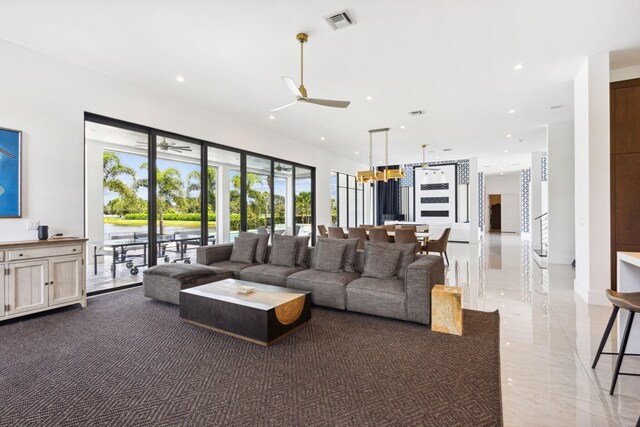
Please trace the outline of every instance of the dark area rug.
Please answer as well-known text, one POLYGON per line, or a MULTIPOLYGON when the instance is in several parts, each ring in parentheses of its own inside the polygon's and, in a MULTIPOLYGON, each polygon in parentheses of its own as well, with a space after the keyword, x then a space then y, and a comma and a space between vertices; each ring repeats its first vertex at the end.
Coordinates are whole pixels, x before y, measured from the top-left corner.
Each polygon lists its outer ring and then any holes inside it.
POLYGON ((0 426, 44 425, 87 426, 241 425, 246 426, 275 425, 398 425, 477 426, 502 425, 499 347, 499 314, 465 310, 465 335, 461 337, 436 333, 421 325, 370 316, 316 308, 309 323, 269 348, 265 348, 185 323, 178 318, 178 307, 143 298, 141 287, 91 298, 88 307, 62 310, 26 320, 0 324, 0 426))

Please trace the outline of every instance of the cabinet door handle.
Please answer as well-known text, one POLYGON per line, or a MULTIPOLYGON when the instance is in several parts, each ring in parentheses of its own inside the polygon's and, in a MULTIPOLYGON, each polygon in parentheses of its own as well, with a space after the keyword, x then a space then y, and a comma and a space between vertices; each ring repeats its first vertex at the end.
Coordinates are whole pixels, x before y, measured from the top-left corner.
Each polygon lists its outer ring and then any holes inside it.
POLYGON ((44 283, 45 287, 46 286, 50 284, 47 282, 44 283))
POLYGON ((22 257, 23 255, 24 254, 20 253, 19 256, 22 257))
POLYGON ((52 281, 48 283, 50 284, 48 285, 52 285, 55 283, 52 281))
POLYGON ((76 252, 77 250, 78 249, 74 248, 73 251, 76 252))

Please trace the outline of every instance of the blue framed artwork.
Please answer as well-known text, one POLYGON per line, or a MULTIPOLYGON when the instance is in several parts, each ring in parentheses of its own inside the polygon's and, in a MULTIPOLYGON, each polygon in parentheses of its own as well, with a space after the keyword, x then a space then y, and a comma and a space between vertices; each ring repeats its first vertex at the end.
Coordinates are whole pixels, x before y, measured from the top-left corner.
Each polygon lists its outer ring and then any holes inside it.
POLYGON ((0 218, 21 218, 21 212, 21 131, 0 128, 0 218))

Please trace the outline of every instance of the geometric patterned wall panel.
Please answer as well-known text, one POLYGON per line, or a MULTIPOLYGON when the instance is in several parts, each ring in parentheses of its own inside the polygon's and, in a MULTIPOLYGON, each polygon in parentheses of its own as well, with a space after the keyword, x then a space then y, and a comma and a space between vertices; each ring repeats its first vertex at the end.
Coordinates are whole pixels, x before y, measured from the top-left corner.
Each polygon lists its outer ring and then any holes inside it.
POLYGON ((548 181, 548 157, 546 156, 541 156, 541 181, 546 182, 544 181, 548 181))
POLYGON ((520 179, 520 197, 521 229, 521 233, 529 233, 530 227, 530 190, 531 172, 531 168, 527 169, 521 170, 520 179))
MULTIPOLYGON (((469 159, 460 159, 462 160, 448 161, 442 161, 428 162, 427 165, 435 167, 440 164, 446 164, 457 163, 457 184, 469 184, 469 159)), ((413 163, 411 164, 405 164, 403 169, 405 176, 399 180, 401 187, 414 187, 414 166, 421 166, 423 163, 413 163)))
POLYGON ((484 219, 485 215, 484 208, 484 173, 479 171, 478 176, 478 223, 480 232, 484 232, 484 219))

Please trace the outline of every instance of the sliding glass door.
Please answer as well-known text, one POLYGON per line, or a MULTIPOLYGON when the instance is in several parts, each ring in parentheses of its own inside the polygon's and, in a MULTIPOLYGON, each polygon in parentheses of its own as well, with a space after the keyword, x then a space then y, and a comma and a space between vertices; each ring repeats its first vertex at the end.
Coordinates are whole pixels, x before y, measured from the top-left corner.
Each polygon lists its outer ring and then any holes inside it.
POLYGON ((233 242, 241 230, 266 233, 311 235, 314 243, 315 211, 315 172, 313 168, 204 141, 92 114, 86 112, 86 232, 90 242, 89 250, 88 291, 93 292, 139 283, 143 269, 159 263, 196 262, 196 248, 203 245, 233 242))
POLYGON ((202 182, 203 178, 201 162, 201 145, 162 135, 156 135, 156 173, 155 192, 156 214, 156 256, 166 262, 174 262, 181 261, 187 263, 195 262, 195 249, 202 244, 202 182))

